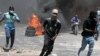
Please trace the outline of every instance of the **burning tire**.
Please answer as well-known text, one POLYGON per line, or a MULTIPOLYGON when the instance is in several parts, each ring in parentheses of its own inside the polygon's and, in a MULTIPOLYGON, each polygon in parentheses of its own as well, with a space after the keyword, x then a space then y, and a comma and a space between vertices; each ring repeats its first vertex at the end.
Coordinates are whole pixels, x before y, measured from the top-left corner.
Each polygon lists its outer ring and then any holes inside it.
POLYGON ((25 36, 26 36, 30 37, 35 36, 35 32, 36 32, 34 28, 32 27, 27 27, 26 29, 25 36))

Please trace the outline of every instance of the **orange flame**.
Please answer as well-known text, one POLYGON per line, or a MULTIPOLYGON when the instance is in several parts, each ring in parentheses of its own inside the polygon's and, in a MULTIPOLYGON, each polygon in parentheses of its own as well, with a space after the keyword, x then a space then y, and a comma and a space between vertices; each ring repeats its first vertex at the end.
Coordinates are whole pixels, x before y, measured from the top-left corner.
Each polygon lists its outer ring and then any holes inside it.
POLYGON ((42 35, 44 31, 41 23, 40 22, 38 17, 37 17, 34 13, 28 21, 28 25, 29 27, 33 27, 34 28, 36 32, 35 33, 36 36, 42 35))

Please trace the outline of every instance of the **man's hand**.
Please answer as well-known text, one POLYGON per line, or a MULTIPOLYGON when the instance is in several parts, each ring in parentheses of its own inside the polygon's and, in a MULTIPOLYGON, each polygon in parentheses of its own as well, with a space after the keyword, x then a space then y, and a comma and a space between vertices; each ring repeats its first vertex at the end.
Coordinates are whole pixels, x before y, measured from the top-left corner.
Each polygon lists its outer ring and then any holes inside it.
POLYGON ((19 23, 20 23, 20 20, 15 20, 19 23))
POLYGON ((95 30, 92 32, 95 34, 98 32, 95 30))
POLYGON ((57 34, 50 40, 55 40, 58 34, 57 34))
POLYGON ((52 39, 51 37, 51 40, 55 40, 56 38, 57 37, 53 37, 52 39))

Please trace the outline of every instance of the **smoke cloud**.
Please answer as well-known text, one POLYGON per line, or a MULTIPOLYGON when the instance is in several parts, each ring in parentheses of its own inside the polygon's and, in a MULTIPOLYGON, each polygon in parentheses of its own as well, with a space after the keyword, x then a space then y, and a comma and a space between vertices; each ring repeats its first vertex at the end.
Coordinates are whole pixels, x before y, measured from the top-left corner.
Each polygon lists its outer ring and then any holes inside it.
POLYGON ((89 11, 94 10, 95 10, 100 6, 99 2, 100 4, 100 0, 0 0, 0 12, 6 12, 7 11, 9 6, 13 5, 15 8, 16 14, 17 12, 22 21, 22 23, 26 23, 27 22, 27 18, 31 16, 32 13, 35 13, 39 15, 42 20, 43 20, 48 17, 51 16, 50 13, 52 9, 53 8, 58 7, 62 16, 61 18, 63 18, 62 21, 66 21, 67 23, 71 22, 69 21, 72 16, 76 14, 78 14, 81 19, 82 19, 88 16, 89 11), (45 7, 47 7, 47 11, 45 12, 43 12, 45 7))

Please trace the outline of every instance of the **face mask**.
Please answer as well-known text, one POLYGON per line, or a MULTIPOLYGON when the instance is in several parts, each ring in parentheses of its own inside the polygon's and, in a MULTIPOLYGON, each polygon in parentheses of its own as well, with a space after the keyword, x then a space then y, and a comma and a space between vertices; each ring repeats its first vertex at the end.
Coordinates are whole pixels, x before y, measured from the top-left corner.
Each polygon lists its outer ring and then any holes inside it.
POLYGON ((14 11, 10 11, 10 13, 14 13, 14 11))
POLYGON ((9 11, 10 15, 13 15, 14 11, 9 11))

